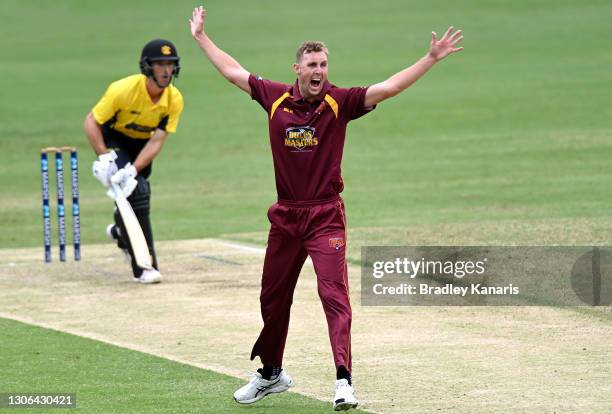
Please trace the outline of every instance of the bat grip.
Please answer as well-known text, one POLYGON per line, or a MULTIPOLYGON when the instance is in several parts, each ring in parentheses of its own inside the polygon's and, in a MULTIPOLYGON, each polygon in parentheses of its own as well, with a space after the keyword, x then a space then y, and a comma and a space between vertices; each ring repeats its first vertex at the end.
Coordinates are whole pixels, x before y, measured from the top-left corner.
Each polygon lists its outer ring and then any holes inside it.
POLYGON ((122 197, 124 197, 124 195, 120 186, 119 185, 119 184, 111 182, 111 186, 113 191, 115 194, 115 198, 122 197))

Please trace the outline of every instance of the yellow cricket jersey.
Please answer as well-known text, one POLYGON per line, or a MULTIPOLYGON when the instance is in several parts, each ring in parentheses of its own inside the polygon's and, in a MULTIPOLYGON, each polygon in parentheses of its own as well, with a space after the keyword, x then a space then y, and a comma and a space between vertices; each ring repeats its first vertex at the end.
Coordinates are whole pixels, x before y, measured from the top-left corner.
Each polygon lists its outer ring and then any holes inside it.
POLYGON ((149 139, 157 128, 171 133, 175 132, 184 105, 182 96, 178 89, 171 84, 165 88, 158 102, 153 103, 146 89, 146 76, 139 74, 124 78, 112 83, 99 101, 92 110, 93 117, 101 125, 110 121, 112 128, 129 137, 139 139, 149 139))

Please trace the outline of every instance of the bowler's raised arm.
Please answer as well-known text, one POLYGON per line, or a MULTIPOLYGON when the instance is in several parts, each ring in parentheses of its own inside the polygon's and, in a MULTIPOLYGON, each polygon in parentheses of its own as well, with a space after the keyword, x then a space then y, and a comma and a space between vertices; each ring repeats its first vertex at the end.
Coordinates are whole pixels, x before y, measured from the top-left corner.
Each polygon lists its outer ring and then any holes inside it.
POLYGON ((463 38, 461 30, 458 30, 453 33, 453 28, 451 25, 445 33, 442 38, 438 40, 435 32, 432 32, 432 37, 430 45, 430 49, 427 54, 411 66, 395 74, 386 80, 369 87, 366 93, 364 103, 364 107, 368 108, 400 93, 409 87, 428 71, 436 63, 451 54, 463 50, 463 47, 456 47, 463 38))
POLYGON ((251 91, 248 81, 250 74, 231 56, 217 47, 207 35, 204 29, 204 23, 206 15, 206 10, 201 6, 193 9, 192 17, 189 21, 192 35, 200 47, 207 56, 211 62, 224 77, 250 95, 251 91))

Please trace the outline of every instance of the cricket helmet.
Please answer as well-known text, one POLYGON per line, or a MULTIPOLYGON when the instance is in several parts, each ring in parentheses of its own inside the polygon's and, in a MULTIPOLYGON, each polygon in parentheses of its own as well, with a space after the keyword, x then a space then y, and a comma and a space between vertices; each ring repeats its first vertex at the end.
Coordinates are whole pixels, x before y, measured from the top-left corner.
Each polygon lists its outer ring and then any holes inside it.
POLYGON ((161 39, 154 39, 145 45, 142 51, 140 61, 140 67, 141 73, 148 77, 153 76, 152 62, 159 61, 171 61, 175 62, 175 68, 173 72, 174 77, 178 77, 180 70, 180 58, 173 43, 167 40, 161 39))

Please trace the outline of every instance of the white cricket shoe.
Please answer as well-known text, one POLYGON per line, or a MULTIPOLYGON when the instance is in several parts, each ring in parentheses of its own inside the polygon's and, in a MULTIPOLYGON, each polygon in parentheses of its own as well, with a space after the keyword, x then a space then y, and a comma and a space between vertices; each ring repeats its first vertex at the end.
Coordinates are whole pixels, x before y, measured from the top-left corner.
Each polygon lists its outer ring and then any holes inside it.
POLYGON ((160 283, 162 279, 161 273, 155 269, 144 269, 140 277, 133 277, 134 282, 144 284, 151 284, 160 283))
POLYGON ((352 385, 347 382, 349 381, 345 379, 341 379, 336 381, 336 389, 335 396, 333 402, 333 407, 335 411, 343 411, 348 410, 352 408, 357 408, 358 402, 355 396, 354 389, 352 385))
POLYGON ((261 374, 262 370, 260 369, 254 375, 250 382, 236 391, 233 396, 236 402, 243 404, 249 404, 260 400, 269 394, 283 392, 294 386, 294 383, 291 377, 282 369, 280 373, 276 378, 269 380, 264 379, 261 374))

